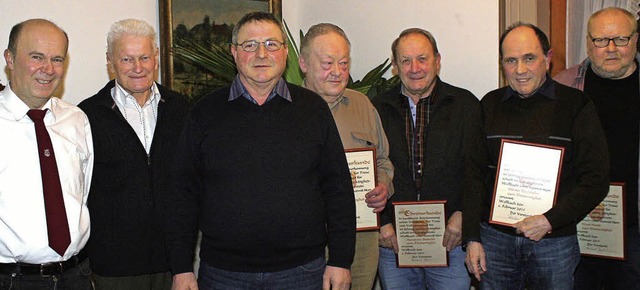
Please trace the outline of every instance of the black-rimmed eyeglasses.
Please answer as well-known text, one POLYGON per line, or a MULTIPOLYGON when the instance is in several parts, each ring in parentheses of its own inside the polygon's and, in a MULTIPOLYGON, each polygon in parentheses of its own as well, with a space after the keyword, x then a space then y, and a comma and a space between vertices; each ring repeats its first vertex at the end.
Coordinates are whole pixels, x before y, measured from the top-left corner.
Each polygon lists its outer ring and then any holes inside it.
POLYGON ((254 40, 250 40, 237 44, 234 45, 239 46, 246 52, 253 52, 257 51, 260 45, 264 44, 266 50, 272 52, 281 49, 284 44, 285 43, 275 40, 267 40, 263 42, 261 42, 254 40))
POLYGON ((592 41, 595 47, 602 48, 607 47, 612 40, 616 46, 619 47, 627 46, 629 44, 630 40, 636 32, 635 32, 628 36, 620 36, 613 38, 602 37, 600 38, 591 38, 592 41))

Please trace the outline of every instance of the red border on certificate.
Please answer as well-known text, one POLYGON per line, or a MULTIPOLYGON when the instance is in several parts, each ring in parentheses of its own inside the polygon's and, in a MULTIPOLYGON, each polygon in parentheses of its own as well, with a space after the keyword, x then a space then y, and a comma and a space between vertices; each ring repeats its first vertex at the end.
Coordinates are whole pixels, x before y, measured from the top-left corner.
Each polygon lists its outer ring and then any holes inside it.
POLYGON ((380 228, 380 223, 379 214, 373 212, 373 209, 368 207, 365 201, 365 195, 376 187, 377 183, 377 161, 376 148, 371 147, 359 148, 346 149, 345 152, 354 190, 354 195, 356 203, 356 227, 357 231, 365 231, 376 230, 380 228))
POLYGON ((564 155, 564 148, 541 144, 502 139, 501 146, 493 192, 489 223, 510 226, 529 216, 544 213, 555 205, 559 186, 564 155), (543 199, 549 190, 554 192, 551 202, 547 199, 543 199), (510 147, 509 152, 505 152, 506 145, 510 147), (510 154, 520 154, 513 156, 510 154))
POLYGON ((398 243, 399 251, 396 255, 396 263, 398 268, 413 268, 446 267, 449 265, 449 255, 442 243, 447 224, 446 217, 446 201, 442 200, 435 200, 433 201, 399 202, 393 202, 394 210, 394 226, 398 243), (399 214, 402 214, 405 218, 400 220, 399 214))
POLYGON ((595 257, 616 260, 626 260, 626 253, 625 240, 626 230, 625 222, 626 214, 626 184, 618 182, 611 182, 608 195, 596 208, 601 207, 601 212, 592 211, 578 224, 577 228, 581 254, 583 256, 595 257), (611 212, 611 203, 616 203, 617 199, 620 204, 613 206, 619 208, 618 212, 611 212), (610 196, 619 193, 619 196, 610 196), (610 190, 615 188, 615 191, 610 190))

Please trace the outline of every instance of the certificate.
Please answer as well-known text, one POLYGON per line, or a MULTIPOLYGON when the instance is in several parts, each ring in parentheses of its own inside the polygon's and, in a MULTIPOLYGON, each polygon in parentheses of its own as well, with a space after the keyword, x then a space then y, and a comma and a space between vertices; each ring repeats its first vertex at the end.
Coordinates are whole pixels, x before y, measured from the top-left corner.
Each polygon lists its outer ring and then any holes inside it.
POLYGON ((352 180, 355 198, 356 208, 356 226, 358 231, 371 230, 379 229, 379 218, 378 214, 373 212, 373 209, 368 207, 365 201, 365 195, 376 187, 377 182, 376 165, 376 155, 375 148, 361 148, 357 149, 350 149, 346 150, 346 156, 352 180))
POLYGON ((560 177, 564 148, 507 140, 502 141, 494 189, 493 199, 489 223, 500 224, 510 226, 529 216, 542 214, 549 210, 555 203, 560 177))
POLYGON ((446 225, 445 210, 445 201, 425 201, 423 202, 393 202, 394 207, 395 227, 399 250, 397 256, 398 268, 409 267, 448 267, 448 254, 445 247, 442 244, 446 225))
POLYGON ((577 225, 577 232, 581 254, 585 256, 592 256, 611 259, 621 260, 625 260, 624 241, 624 219, 625 215, 624 208, 624 197, 625 195, 623 183, 612 183, 609 188, 609 192, 605 199, 577 225))

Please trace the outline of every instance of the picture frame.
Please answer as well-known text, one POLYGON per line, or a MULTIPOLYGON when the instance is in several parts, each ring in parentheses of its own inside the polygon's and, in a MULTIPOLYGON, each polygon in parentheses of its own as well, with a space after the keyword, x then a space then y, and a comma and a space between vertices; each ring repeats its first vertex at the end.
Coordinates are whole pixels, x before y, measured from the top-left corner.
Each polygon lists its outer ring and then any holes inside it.
POLYGON ((431 200, 433 201, 401 202, 392 202, 394 210, 394 228, 396 232, 398 247, 398 252, 396 255, 396 263, 398 268, 414 268, 449 267, 449 256, 445 246, 442 245, 446 226, 446 200, 431 200))
POLYGON ((502 139, 497 171, 493 193, 489 223, 507 226, 511 226, 527 217, 544 213, 555 205, 560 182, 564 153, 564 148, 559 147, 512 140, 502 139))
POLYGON ((345 152, 354 190, 354 195, 356 203, 356 223, 357 231, 363 231, 376 230, 380 228, 379 214, 373 212, 373 210, 366 205, 366 194, 375 188, 377 184, 377 160, 375 147, 368 147, 366 148, 356 148, 344 150, 345 152))
POLYGON ((600 258, 616 260, 626 260, 625 241, 626 230, 625 219, 626 214, 625 209, 625 198, 626 192, 624 183, 616 182, 610 183, 609 191, 605 199, 580 222, 577 225, 577 233, 581 255, 600 258))
MULTIPOLYGON (((180 4, 194 3, 194 1, 180 0, 159 0, 159 14, 160 26, 159 30, 160 42, 160 55, 161 81, 162 85, 170 89, 176 90, 176 70, 173 52, 174 40, 174 30, 177 25, 182 24, 188 29, 192 29, 191 25, 186 23, 185 19, 201 21, 203 18, 198 19, 198 16, 208 16, 213 24, 215 24, 231 26, 245 14, 257 10, 249 7, 260 7, 264 6, 266 11, 273 13, 278 19, 282 19, 282 0, 207 0, 195 1, 196 3, 200 2, 204 5, 198 5, 196 15, 191 14, 188 18, 178 15, 181 11, 186 10, 185 6, 180 4), (217 21, 215 15, 222 15, 225 19, 217 21), (230 19, 236 19, 231 23, 227 23, 230 19)), ((230 40, 230 30, 228 36, 230 40)))

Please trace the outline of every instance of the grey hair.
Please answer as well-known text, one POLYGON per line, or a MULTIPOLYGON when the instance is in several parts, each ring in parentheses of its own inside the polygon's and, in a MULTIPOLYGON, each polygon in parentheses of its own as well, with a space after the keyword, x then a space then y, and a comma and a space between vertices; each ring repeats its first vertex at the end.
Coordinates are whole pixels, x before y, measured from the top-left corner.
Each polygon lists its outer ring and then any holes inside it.
POLYGON ((397 59, 397 49, 399 42, 402 38, 412 34, 416 34, 425 36, 432 46, 434 55, 438 57, 439 53, 436 41, 434 36, 428 31, 420 28, 408 28, 401 32, 399 36, 393 41, 391 49, 392 51, 392 62, 396 63, 397 59))
POLYGON ((260 11, 255 12, 251 12, 244 15, 236 24, 233 29, 232 34, 232 44, 237 45, 239 30, 245 25, 249 23, 258 22, 264 22, 271 23, 277 26, 281 32, 283 38, 283 42, 286 46, 287 42, 287 37, 282 24, 278 18, 271 13, 260 11))
POLYGON ((310 27, 308 31, 301 41, 300 48, 300 52, 303 57, 308 57, 310 43, 317 37, 331 33, 335 33, 342 37, 346 42, 350 50, 351 44, 348 38, 345 33, 341 28, 336 25, 329 23, 320 23, 310 27))
POLYGON ((150 38, 153 44, 154 52, 158 50, 158 46, 156 41, 157 35, 154 28, 146 22, 142 20, 136 19, 125 19, 114 23, 111 27, 108 33, 107 38, 107 52, 110 56, 113 52, 114 47, 114 42, 122 37, 126 35, 130 35, 146 37, 150 38))

